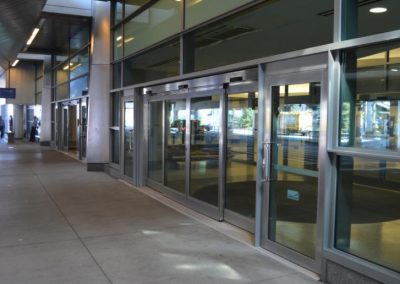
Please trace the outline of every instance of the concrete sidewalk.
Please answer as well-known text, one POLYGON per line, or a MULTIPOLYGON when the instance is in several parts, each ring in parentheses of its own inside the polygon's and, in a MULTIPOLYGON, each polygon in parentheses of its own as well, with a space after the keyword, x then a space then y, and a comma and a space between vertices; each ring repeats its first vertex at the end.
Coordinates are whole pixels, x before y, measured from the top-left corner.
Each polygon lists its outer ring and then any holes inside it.
POLYGON ((269 258, 253 248, 226 236, 207 226, 164 205, 135 189, 103 173, 87 172, 84 164, 58 152, 32 144, 17 144, 9 145, 2 143, 0 147, 0 283, 133 283, 219 283, 265 283, 270 284, 287 283, 294 284, 318 282, 290 267, 269 258))

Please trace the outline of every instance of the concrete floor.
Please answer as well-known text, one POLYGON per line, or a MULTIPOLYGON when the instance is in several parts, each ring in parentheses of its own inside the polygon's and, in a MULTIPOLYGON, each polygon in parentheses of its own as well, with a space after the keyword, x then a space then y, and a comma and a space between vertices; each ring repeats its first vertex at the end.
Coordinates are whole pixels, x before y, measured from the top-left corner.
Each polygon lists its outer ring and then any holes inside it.
POLYGON ((233 239, 194 219, 180 213, 135 189, 103 173, 87 172, 85 165, 65 155, 34 144, 17 144, 9 145, 2 143, 0 147, 0 283, 41 283, 173 283, 262 283, 273 284, 288 283, 292 284, 317 283, 315 280, 293 268, 266 256, 255 248, 233 239))

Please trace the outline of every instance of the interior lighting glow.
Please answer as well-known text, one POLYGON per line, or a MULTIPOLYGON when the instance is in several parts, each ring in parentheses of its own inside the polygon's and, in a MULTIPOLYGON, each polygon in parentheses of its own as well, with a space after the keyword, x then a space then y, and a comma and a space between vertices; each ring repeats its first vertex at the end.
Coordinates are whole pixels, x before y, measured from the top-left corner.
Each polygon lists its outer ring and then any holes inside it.
POLYGON ((116 39, 116 41, 121 41, 122 40, 122 36, 118 36, 116 39))
POLYGON ((67 65, 62 69, 65 70, 69 69, 69 65, 67 65))
POLYGON ((18 64, 19 60, 17 58, 12 64, 11 66, 14 67, 18 64))
POLYGON ((39 31, 39 28, 35 28, 33 32, 27 42, 27 45, 30 45, 32 43, 39 31))
POLYGON ((399 69, 394 68, 390 70, 393 72, 399 72, 399 69))
POLYGON ((378 14, 387 12, 387 8, 383 7, 374 7, 370 9, 369 12, 374 14, 378 14))

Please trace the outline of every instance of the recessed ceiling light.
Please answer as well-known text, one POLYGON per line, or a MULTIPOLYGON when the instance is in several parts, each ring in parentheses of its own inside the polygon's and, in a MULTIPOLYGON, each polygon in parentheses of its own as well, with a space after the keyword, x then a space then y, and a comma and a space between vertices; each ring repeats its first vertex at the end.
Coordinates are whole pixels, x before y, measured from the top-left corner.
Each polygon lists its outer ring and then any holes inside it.
POLYGON ((122 36, 118 36, 116 39, 116 41, 121 41, 122 40, 122 36))
POLYGON ((374 7, 370 9, 369 12, 371 13, 378 14, 387 12, 387 8, 383 7, 374 7))
POLYGON ((399 69, 393 68, 389 71, 395 72, 399 72, 399 69))

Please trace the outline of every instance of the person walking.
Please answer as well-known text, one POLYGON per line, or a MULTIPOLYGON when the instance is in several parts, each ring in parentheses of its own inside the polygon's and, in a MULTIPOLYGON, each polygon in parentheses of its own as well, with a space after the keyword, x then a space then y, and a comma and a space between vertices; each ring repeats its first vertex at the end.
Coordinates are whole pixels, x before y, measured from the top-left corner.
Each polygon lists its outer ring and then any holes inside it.
POLYGON ((5 128, 4 121, 1 115, 0 118, 0 139, 3 139, 4 137, 4 132, 5 128))
POLYGON ((34 117, 31 128, 30 137, 30 142, 34 142, 37 140, 35 139, 37 132, 37 130, 40 124, 38 119, 35 115, 34 117))

